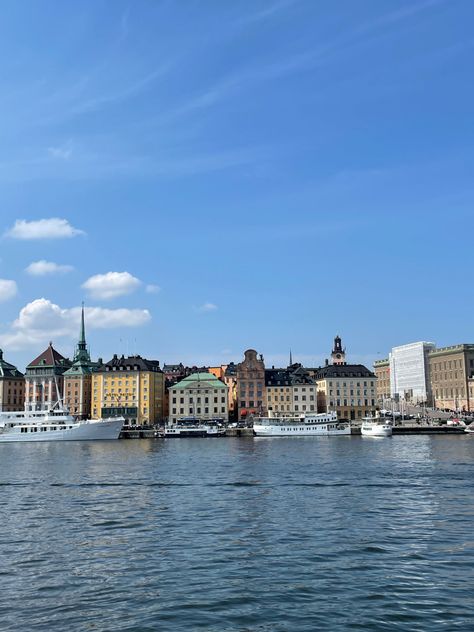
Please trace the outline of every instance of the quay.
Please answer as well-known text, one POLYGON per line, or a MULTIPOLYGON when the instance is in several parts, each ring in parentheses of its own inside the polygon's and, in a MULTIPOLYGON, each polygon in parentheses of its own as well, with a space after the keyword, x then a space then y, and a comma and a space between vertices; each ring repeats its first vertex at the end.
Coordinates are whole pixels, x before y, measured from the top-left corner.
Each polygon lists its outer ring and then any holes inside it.
MULTIPOLYGON (((464 428, 460 427, 443 425, 416 425, 393 426, 393 435, 417 435, 421 434, 454 435, 464 435, 464 428)), ((164 432, 163 428, 129 428, 121 431, 120 439, 157 439, 164 438, 164 432)), ((253 437, 254 435, 252 428, 226 428, 225 437, 253 437)), ((361 427, 351 427, 351 434, 356 436, 361 434, 361 427)))

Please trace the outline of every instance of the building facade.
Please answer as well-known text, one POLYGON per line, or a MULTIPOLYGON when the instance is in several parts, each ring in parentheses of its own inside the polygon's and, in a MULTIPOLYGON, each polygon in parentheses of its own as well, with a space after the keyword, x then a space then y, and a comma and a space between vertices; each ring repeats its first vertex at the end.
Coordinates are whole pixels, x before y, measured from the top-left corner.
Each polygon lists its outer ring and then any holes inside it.
POLYGON ((228 403, 228 387, 212 373, 206 372, 197 372, 186 377, 169 388, 169 412, 168 419, 171 424, 186 418, 195 418, 202 422, 217 419, 227 422, 229 418, 228 403))
POLYGON ((97 369, 99 365, 91 361, 90 355, 87 346, 85 335, 84 307, 81 314, 81 320, 79 340, 75 352, 72 365, 64 374, 64 404, 71 414, 80 419, 86 419, 90 417, 92 406, 92 373, 97 369))
POLYGON ((92 418, 99 418, 124 416, 128 425, 153 425, 162 421, 164 416, 165 380, 158 361, 144 359, 140 356, 117 357, 116 353, 111 360, 99 367, 92 374, 92 418))
POLYGON ((317 393, 318 413, 335 410, 339 419, 358 420, 364 417, 374 415, 377 408, 376 393, 376 383, 377 379, 374 373, 361 364, 346 364, 342 365, 330 365, 316 369, 314 377, 317 387, 317 393))
POLYGON ((309 377, 308 372, 300 364, 291 365, 286 369, 276 369, 274 368, 265 370, 265 380, 268 414, 272 416, 298 417, 307 413, 313 413, 317 411, 317 388, 313 379, 309 377))
POLYGON ((25 380, 25 410, 29 411, 42 410, 48 410, 59 403, 63 403, 64 389, 64 374, 71 366, 71 362, 54 349, 51 341, 48 347, 26 367, 25 380))
POLYGON ((388 358, 374 362, 374 370, 377 380, 376 393, 378 402, 383 406, 385 401, 391 399, 390 374, 390 362, 388 358))
POLYGON ((474 376, 474 344, 461 344, 453 346, 445 347, 432 350, 428 355, 431 390, 434 406, 438 408, 469 412, 474 411, 474 402, 472 398, 472 380, 474 376))
POLYGON ((435 349, 434 343, 421 341, 400 346, 393 348, 389 356, 390 368, 391 390, 391 397, 395 399, 402 399, 415 404, 425 402, 430 404, 432 400, 429 372, 428 354, 435 349))
POLYGON ((261 415, 266 415, 265 368, 263 356, 257 357, 257 352, 252 349, 247 349, 244 354, 244 358, 243 362, 239 363, 236 370, 238 418, 239 420, 243 419, 252 414, 261 415))
POLYGON ((3 352, 0 348, 0 412, 20 411, 24 409, 24 404, 25 382, 24 375, 13 365, 5 361, 3 357, 3 352))

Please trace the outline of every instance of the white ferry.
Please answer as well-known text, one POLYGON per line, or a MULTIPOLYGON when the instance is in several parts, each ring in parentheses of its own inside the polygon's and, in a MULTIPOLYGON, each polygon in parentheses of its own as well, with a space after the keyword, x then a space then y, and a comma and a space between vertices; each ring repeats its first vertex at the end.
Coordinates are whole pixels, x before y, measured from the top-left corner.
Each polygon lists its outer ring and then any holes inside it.
POLYGON ((362 419, 361 432, 361 436, 382 437, 387 437, 392 436, 392 424, 383 419, 379 417, 366 417, 362 419))
POLYGON ((218 437, 225 436, 225 428, 222 424, 222 420, 216 420, 202 421, 196 418, 184 418, 174 423, 168 424, 165 427, 164 434, 165 438, 202 437, 218 437))
POLYGON ((48 411, 6 412, 0 413, 0 442, 68 441, 85 440, 103 440, 118 439, 120 432, 125 421, 123 417, 95 420, 77 420, 65 410, 58 409, 48 411))
POLYGON ((301 417, 295 418, 273 417, 263 417, 255 418, 253 424, 253 429, 256 436, 274 437, 318 436, 351 435, 351 427, 349 422, 340 422, 338 421, 336 412, 332 412, 317 414, 307 414, 301 417))

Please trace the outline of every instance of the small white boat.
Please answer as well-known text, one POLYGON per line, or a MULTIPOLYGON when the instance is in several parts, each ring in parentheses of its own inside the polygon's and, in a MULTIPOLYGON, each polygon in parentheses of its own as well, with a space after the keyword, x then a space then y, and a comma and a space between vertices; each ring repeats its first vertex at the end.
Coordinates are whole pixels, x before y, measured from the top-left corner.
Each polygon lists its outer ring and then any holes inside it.
POLYGON ((66 411, 61 409, 47 411, 7 412, 0 413, 0 443, 15 442, 62 441, 72 441, 107 440, 118 439, 125 420, 121 417, 93 420, 77 420, 66 411))
POLYGON ((464 432, 468 433, 469 434, 474 434, 474 422, 472 422, 464 428, 464 432))
POLYGON ((383 419, 379 417, 366 417, 362 419, 361 432, 362 436, 381 437, 387 437, 392 436, 392 424, 383 419))
POLYGON ((304 416, 295 418, 275 417, 261 417, 254 419, 253 424, 254 434, 258 437, 283 437, 316 436, 350 435, 351 431, 350 422, 338 422, 336 411, 332 412, 317 414, 308 414, 304 416))

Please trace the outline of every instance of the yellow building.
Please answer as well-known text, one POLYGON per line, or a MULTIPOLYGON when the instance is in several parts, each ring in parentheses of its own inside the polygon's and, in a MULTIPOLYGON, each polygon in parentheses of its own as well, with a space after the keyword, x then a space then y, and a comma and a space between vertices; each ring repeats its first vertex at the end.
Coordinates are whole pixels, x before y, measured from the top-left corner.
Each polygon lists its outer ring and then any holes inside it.
POLYGON ((140 356, 119 357, 115 354, 113 359, 100 367, 97 371, 92 374, 92 395, 91 414, 92 418, 116 417, 122 415, 130 425, 152 425, 161 421, 164 415, 165 380, 158 361, 144 359, 140 356))

